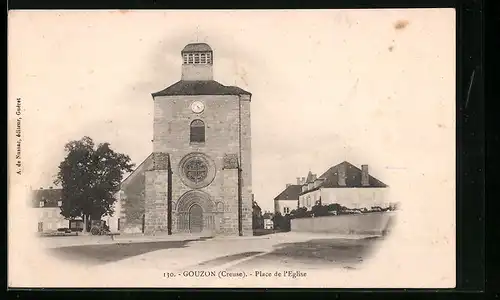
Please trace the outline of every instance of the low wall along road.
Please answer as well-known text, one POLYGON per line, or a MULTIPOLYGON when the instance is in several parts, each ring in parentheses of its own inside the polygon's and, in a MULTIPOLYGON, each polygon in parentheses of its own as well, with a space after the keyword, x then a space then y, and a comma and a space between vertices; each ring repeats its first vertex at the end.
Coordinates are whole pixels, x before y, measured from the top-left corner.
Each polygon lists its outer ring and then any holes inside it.
POLYGON ((345 215, 292 219, 291 222, 291 232, 333 233, 338 234, 367 234, 380 235, 385 234, 387 230, 389 230, 395 216, 395 212, 375 212, 371 213, 350 215, 345 215))

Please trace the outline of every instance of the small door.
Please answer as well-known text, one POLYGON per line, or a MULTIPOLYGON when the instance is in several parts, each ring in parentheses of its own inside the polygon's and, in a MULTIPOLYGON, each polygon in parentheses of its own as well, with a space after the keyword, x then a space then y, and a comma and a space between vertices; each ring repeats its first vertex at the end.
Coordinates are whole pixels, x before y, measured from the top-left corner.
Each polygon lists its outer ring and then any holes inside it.
POLYGON ((203 229, 203 212, 202 207, 196 204, 192 206, 191 207, 189 211, 189 228, 191 233, 198 233, 202 231, 203 229))

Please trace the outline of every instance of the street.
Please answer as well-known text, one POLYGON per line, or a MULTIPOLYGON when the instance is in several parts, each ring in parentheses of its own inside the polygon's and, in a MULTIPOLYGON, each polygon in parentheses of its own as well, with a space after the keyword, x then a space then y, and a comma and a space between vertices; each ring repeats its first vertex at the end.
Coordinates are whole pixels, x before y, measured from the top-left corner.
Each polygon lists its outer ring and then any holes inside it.
POLYGON ((135 235, 121 235, 112 239, 108 236, 90 236, 52 237, 39 238, 40 255, 23 258, 27 268, 18 269, 25 287, 158 287, 168 288, 191 287, 306 287, 329 286, 349 286, 356 285, 357 281, 350 278, 369 265, 370 251, 380 248, 378 244, 385 242, 383 237, 285 232, 261 236, 229 237, 220 236, 210 237, 187 235, 159 235, 153 236, 135 235))
POLYGON ((282 233, 258 237, 225 238, 195 237, 181 237, 177 239, 162 240, 114 241, 104 240, 100 243, 54 247, 49 249, 49 253, 58 259, 71 261, 90 266, 103 266, 107 264, 122 265, 139 263, 145 265, 153 265, 168 269, 188 270, 192 269, 224 267, 229 270, 267 267, 272 268, 280 266, 294 266, 303 269, 337 268, 341 267, 354 269, 369 253, 373 246, 382 238, 368 237, 333 237, 326 235, 322 235, 282 233))

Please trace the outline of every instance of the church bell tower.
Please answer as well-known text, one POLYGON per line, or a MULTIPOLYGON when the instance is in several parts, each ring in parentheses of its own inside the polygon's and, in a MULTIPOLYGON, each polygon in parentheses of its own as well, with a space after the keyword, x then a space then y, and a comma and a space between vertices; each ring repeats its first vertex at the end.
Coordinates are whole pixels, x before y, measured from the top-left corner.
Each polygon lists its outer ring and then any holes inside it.
POLYGON ((206 81, 213 80, 213 52, 211 48, 208 44, 202 43, 193 43, 185 46, 181 53, 183 62, 182 67, 182 75, 181 79, 187 81, 206 81))
MULTIPOLYGON (((252 227, 251 124, 250 111, 251 93, 235 86, 227 86, 215 81, 213 76, 214 52, 207 43, 190 43, 181 50, 181 79, 162 90, 152 94, 154 105, 153 132, 153 153, 150 164, 144 170, 144 221, 143 232, 147 234, 164 231, 173 234, 233 235, 246 236, 253 234, 252 227)), ((131 195, 139 198, 143 196, 131 195)))

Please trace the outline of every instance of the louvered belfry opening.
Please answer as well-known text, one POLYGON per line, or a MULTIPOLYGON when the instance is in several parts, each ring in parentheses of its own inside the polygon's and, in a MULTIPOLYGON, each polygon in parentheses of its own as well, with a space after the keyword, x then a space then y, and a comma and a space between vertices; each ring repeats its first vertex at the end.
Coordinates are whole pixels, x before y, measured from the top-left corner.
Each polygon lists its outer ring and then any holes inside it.
POLYGON ((205 123, 201 120, 198 119, 191 122, 190 129, 190 142, 193 143, 204 143, 205 141, 205 123))
POLYGON ((212 52, 210 51, 205 51, 207 52, 191 53, 183 53, 183 64, 211 64, 213 63, 212 58, 212 52))

